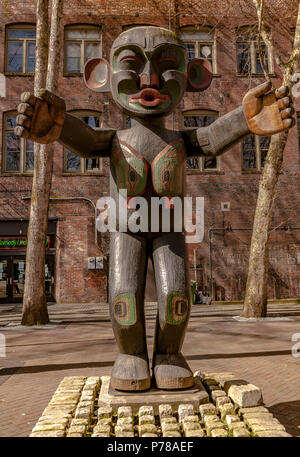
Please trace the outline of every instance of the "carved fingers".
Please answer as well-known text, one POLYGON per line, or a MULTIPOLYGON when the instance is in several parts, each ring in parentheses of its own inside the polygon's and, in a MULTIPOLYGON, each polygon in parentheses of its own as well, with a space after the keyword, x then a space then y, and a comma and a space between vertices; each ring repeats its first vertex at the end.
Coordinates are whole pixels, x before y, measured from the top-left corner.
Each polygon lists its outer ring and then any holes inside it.
POLYGON ((293 118, 294 111, 291 98, 287 95, 289 91, 287 87, 283 86, 275 90, 270 92, 271 86, 271 82, 266 82, 252 89, 246 94, 243 100, 243 108, 245 117, 249 128, 251 132, 260 135, 266 135, 266 136, 275 134, 293 126, 295 122, 293 118))
POLYGON ((18 115, 16 119, 17 126, 15 128, 15 132, 19 137, 26 138, 37 142, 46 144, 56 140, 59 138, 65 117, 65 104, 63 100, 50 92, 44 89, 40 92, 39 97, 35 97, 32 93, 28 92, 21 93, 21 102, 18 107, 18 115))

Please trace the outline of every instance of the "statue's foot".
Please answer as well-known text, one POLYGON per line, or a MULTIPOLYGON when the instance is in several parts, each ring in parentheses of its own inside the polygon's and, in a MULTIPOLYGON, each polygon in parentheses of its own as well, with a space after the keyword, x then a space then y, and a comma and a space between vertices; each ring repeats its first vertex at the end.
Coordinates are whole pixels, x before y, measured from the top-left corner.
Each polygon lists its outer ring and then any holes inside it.
POLYGON ((194 383, 193 374, 184 358, 182 354, 155 354, 153 362, 153 372, 155 380, 156 386, 159 389, 182 389, 192 387, 194 383))
POLYGON ((137 355, 119 354, 112 369, 111 376, 111 387, 114 389, 128 391, 141 391, 149 389, 151 384, 148 357, 145 355, 137 355))

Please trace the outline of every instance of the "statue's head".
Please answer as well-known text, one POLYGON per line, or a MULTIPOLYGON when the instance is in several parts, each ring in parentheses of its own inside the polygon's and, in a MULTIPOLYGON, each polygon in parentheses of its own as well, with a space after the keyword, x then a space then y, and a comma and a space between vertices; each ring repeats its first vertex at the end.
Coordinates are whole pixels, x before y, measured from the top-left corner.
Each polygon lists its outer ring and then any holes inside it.
POLYGON ((199 91, 204 90, 210 85, 212 77, 210 64, 205 59, 193 59, 187 66, 187 59, 184 46, 180 39, 171 31, 163 28, 150 26, 132 28, 120 34, 112 45, 110 59, 110 66, 103 58, 93 59, 87 62, 85 69, 85 81, 88 87, 99 92, 111 91, 115 102, 125 114, 135 117, 150 117, 165 116, 172 112, 181 100, 185 91, 199 91))

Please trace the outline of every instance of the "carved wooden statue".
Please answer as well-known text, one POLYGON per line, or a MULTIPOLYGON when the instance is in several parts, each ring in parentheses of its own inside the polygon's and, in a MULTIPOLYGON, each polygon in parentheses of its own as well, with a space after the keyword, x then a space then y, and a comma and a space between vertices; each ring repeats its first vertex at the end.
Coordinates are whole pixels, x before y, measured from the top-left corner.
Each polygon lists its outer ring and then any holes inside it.
MULTIPOLYGON (((124 113, 132 118, 132 127, 124 130, 104 129, 93 129, 77 118, 66 113, 64 100, 43 89, 38 98, 28 92, 22 94, 18 112, 16 134, 40 143, 48 143, 56 140, 81 157, 89 158, 110 156, 111 160, 110 181, 110 194, 118 201, 118 189, 127 189, 129 197, 141 195, 148 200, 153 196, 183 196, 183 173, 186 159, 193 156, 217 156, 251 133, 262 135, 270 135, 291 127, 294 122, 292 118, 293 110, 285 86, 271 93, 269 83, 265 83, 249 91, 244 97, 242 106, 219 118, 209 126, 186 131, 175 131, 164 128, 164 118, 176 108, 186 91, 203 91, 210 85, 212 77, 209 63, 202 59, 194 59, 188 65, 184 45, 176 35, 167 29, 150 27, 135 27, 120 34, 111 47, 110 65, 103 59, 93 59, 85 65, 85 81, 88 87, 95 91, 111 91, 115 102, 124 113)), ((120 353, 115 361, 111 375, 112 388, 128 391, 150 389, 151 381, 145 334, 144 295, 147 260, 149 256, 153 259, 158 298, 158 312, 153 359, 153 375, 156 386, 162 389, 178 389, 192 387, 193 375, 181 352, 190 312, 190 283, 188 277, 188 264, 184 234, 175 232, 171 226, 170 232, 124 233, 111 233, 109 288, 109 297, 112 326, 120 353)))

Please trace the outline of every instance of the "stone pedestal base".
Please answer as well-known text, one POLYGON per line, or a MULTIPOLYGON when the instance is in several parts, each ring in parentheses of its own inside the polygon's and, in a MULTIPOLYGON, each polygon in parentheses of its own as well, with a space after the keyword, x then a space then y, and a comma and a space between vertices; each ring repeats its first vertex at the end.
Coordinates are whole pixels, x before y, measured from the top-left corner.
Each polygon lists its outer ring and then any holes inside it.
POLYGON ((193 405, 196 411, 199 407, 199 404, 208 403, 209 401, 209 396, 199 378, 195 378, 195 383, 192 388, 173 391, 171 390, 159 390, 155 388, 151 388, 149 391, 139 392, 123 392, 112 389, 110 385, 110 377, 102 377, 102 383, 98 403, 98 407, 111 406, 113 411, 117 411, 120 406, 131 406, 133 414, 137 413, 140 407, 150 405, 154 407, 154 414, 158 414, 158 407, 162 404, 170 404, 175 412, 177 410, 179 405, 183 403, 188 403, 193 405))

